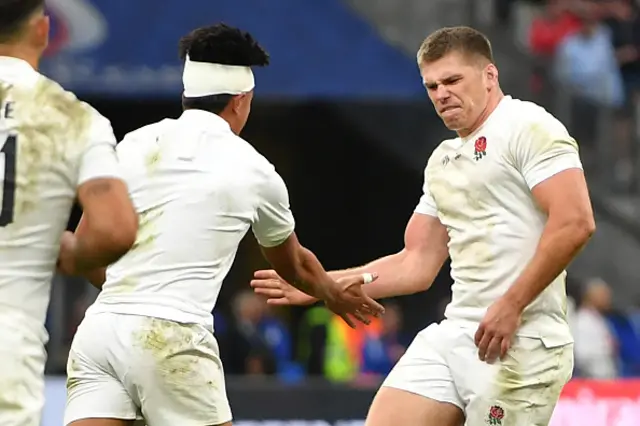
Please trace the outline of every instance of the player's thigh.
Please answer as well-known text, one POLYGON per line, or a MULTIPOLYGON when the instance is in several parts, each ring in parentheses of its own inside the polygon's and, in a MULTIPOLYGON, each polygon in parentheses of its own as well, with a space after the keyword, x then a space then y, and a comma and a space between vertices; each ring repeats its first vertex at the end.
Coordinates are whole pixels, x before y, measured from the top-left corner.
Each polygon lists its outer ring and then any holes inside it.
POLYGON ((441 402, 400 389, 388 387, 381 387, 374 399, 366 419, 365 426, 390 426, 394 425, 413 426, 462 426, 464 422, 464 416, 462 410, 457 406, 447 402, 441 402))
POLYGON ((190 426, 221 425, 231 421, 231 410, 227 397, 223 370, 216 341, 211 331, 199 325, 193 324, 183 324, 154 318, 142 317, 132 337, 133 358, 136 364, 136 370, 130 372, 131 380, 136 383, 142 412, 148 426, 190 426))
POLYGON ((457 392, 454 381, 444 354, 448 352, 451 341, 440 324, 433 324, 418 334, 403 356, 393 368, 375 397, 366 420, 366 426, 386 426, 392 424, 400 424, 410 426, 440 425, 445 426, 460 426, 463 422, 462 402, 457 392))
POLYGON ((0 426, 39 426, 44 402, 44 368, 46 360, 46 354, 41 338, 28 329, 20 326, 21 322, 2 317, 2 324, 0 328, 0 388, 0 426))
POLYGON ((119 331, 117 318, 109 314, 87 316, 80 325, 72 343, 67 364, 67 402, 65 412, 65 425, 80 424, 86 426, 94 425, 96 426, 116 424, 128 425, 138 417, 138 408, 114 370, 110 357, 127 364, 127 349, 118 336, 119 331))
POLYGON ((468 402, 466 412, 468 426, 483 426, 487 425, 506 426, 548 426, 563 387, 570 378, 573 367, 573 345, 548 348, 538 339, 517 337, 506 359, 494 365, 489 365, 478 360, 467 364, 467 371, 473 371, 472 375, 467 373, 467 381, 462 394, 468 392, 468 402))

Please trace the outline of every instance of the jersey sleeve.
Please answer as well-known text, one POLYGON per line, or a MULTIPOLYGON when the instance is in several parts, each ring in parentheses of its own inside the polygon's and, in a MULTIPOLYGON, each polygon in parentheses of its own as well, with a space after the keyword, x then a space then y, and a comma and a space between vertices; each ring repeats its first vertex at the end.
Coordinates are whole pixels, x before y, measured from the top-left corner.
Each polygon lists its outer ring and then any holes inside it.
POLYGON ((110 121, 95 111, 92 111, 93 116, 91 125, 87 133, 88 140, 86 143, 84 151, 81 156, 77 182, 78 186, 92 179, 101 178, 121 178, 120 169, 116 153, 116 139, 110 121))
POLYGON ((293 215, 290 209, 288 191, 283 180, 271 165, 263 181, 260 186, 259 190, 258 205, 254 221, 252 227, 253 232, 259 244, 263 247, 274 247, 281 244, 293 233, 295 226, 293 215))
POLYGON ((511 153, 515 166, 525 179, 527 185, 531 189, 540 183, 562 171, 574 168, 582 169, 577 142, 569 134, 565 127, 557 120, 549 115, 546 120, 528 123, 514 139, 511 148, 511 153))
POLYGON ((426 168, 424 174, 423 192, 417 205, 415 209, 415 213, 437 217, 437 207, 429 188, 426 168))

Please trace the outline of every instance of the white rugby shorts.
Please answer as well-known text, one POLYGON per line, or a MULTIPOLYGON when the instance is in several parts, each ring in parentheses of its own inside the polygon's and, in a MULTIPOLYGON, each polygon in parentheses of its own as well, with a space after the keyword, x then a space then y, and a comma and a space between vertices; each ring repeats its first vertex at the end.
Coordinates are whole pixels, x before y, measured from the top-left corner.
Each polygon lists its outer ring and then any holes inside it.
POLYGON ((573 366, 573 344, 548 348, 541 339, 516 336, 505 360, 489 364, 478 359, 478 350, 474 343, 475 329, 464 327, 446 320, 439 324, 433 324, 420 332, 385 380, 382 386, 400 389, 438 401, 454 404, 463 410, 466 416, 466 426, 484 426, 488 425, 511 426, 544 426, 548 424, 563 387, 571 377, 573 366))
POLYGON ((147 426, 198 426, 217 425, 230 421, 232 417, 226 393, 223 370, 219 355, 218 345, 211 330, 197 324, 183 324, 167 320, 143 316, 108 313, 99 313, 86 316, 74 337, 67 366, 67 404, 65 414, 65 425, 77 420, 88 418, 144 419, 147 426))

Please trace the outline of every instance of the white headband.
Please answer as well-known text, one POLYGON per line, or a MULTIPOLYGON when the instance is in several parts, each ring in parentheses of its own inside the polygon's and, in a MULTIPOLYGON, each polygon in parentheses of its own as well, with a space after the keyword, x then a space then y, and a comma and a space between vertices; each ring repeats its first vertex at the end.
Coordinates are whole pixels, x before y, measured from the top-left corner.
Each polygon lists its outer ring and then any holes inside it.
POLYGON ((255 85, 254 75, 250 67, 226 65, 191 61, 187 54, 183 75, 184 97, 200 97, 223 94, 237 95, 251 91, 255 85))

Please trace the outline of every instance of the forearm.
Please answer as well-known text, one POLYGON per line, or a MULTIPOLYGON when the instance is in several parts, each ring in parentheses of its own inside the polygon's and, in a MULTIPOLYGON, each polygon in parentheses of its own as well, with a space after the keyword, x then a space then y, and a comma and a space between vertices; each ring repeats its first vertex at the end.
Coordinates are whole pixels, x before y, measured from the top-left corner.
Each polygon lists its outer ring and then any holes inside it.
POLYGON ((109 235, 99 232, 92 232, 88 229, 87 232, 76 233, 77 238, 74 253, 75 265, 77 274, 82 275, 88 274, 96 269, 105 267, 117 261, 128 251, 129 247, 112 240, 109 235))
POLYGON ((339 271, 333 271, 329 273, 333 279, 337 279, 342 277, 375 272, 378 276, 377 280, 363 287, 367 295, 376 299, 413 294, 418 292, 428 290, 445 261, 435 257, 436 252, 431 255, 424 252, 422 255, 404 250, 398 253, 382 257, 363 266, 339 271))
POLYGON ((522 311, 530 304, 566 269, 569 264, 586 244, 591 236, 592 230, 587 227, 576 224, 566 225, 555 225, 551 223, 547 223, 535 253, 532 259, 515 282, 503 296, 513 303, 522 311))
POLYGON ((76 241, 74 255, 76 270, 78 275, 82 275, 91 281, 94 286, 99 282, 100 286, 104 280, 104 268, 120 259, 131 247, 135 240, 135 235, 133 239, 125 238, 112 230, 118 228, 111 226, 96 226, 97 220, 88 220, 83 214, 74 233, 76 241))
POLYGON ((295 263, 292 268, 287 268, 283 271, 279 271, 276 267, 276 272, 295 287, 299 290, 317 299, 322 299, 326 292, 327 287, 333 285, 334 281, 324 269, 315 255, 309 250, 300 246, 295 263))

